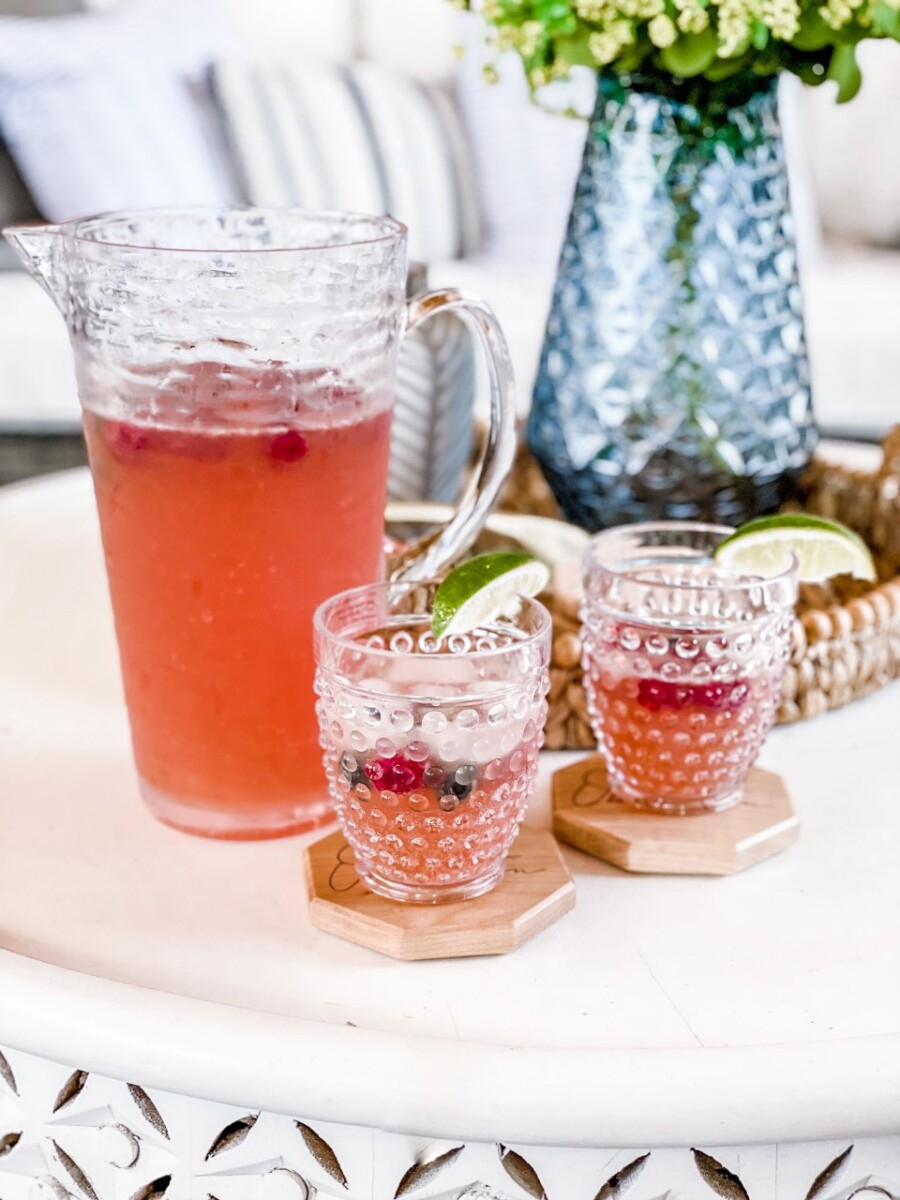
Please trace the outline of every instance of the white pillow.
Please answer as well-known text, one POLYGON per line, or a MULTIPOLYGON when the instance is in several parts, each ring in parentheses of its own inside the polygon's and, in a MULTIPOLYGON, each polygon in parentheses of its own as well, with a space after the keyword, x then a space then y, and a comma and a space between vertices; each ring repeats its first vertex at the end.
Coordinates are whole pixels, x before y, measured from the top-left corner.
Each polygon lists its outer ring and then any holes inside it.
POLYGON ((460 65, 459 90, 463 118, 472 144, 486 224, 486 253, 517 265, 543 266, 556 263, 563 241, 588 128, 583 120, 546 111, 532 101, 519 57, 511 51, 499 61, 500 82, 486 83, 481 72, 486 59, 483 26, 476 20, 468 22, 465 35, 466 53, 460 65))
POLYGON ((809 89, 803 99, 802 122, 812 182, 824 231, 831 237, 900 248, 900 133, 897 126, 897 114, 900 110, 900 48, 893 42, 869 42, 859 47, 858 54, 863 76, 862 90, 850 104, 836 105, 833 84, 809 89))
POLYGON ((0 18, 0 131, 41 212, 51 220, 63 220, 100 211, 173 205, 229 203, 234 197, 224 155, 219 155, 192 88, 200 88, 209 63, 232 46, 229 27, 213 0, 130 0, 112 11, 46 19, 0 18))

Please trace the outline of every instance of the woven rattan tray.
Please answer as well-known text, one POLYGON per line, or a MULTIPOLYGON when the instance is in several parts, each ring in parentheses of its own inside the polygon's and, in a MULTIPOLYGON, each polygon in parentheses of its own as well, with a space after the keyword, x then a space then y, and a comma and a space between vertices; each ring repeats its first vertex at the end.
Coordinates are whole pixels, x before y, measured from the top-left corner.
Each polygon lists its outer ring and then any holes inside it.
MULTIPOLYGON (((802 508, 842 521, 862 535, 873 551, 881 582, 875 585, 840 577, 823 586, 802 585, 793 635, 793 646, 777 720, 788 723, 836 708, 877 690, 900 675, 900 425, 885 438, 881 467, 871 471, 853 470, 823 456, 815 460, 802 481, 802 508)), ((545 745, 550 748, 590 748, 595 744, 588 721, 580 667, 581 649, 577 590, 566 587, 544 597, 554 616, 550 703, 545 745)), ((501 504, 504 510, 553 517, 560 515, 535 463, 522 450, 501 504)))

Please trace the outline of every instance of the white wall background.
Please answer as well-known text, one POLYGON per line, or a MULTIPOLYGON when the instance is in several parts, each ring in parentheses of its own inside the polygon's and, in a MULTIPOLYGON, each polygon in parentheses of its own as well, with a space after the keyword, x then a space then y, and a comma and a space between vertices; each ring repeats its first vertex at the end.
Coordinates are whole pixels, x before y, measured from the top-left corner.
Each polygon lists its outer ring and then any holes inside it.
POLYGON ((318 0, 220 0, 239 27, 248 52, 331 61, 345 60, 360 52, 426 80, 443 77, 453 68, 453 42, 458 39, 460 16, 446 0, 328 0, 327 5, 318 0))

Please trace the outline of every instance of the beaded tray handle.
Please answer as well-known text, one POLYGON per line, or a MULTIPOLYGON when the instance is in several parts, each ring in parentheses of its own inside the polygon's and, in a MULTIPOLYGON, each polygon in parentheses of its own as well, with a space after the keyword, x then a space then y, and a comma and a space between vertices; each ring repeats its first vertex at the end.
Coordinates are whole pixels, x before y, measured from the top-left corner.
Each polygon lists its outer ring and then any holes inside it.
MULTIPOLYGON (((789 723, 833 709, 875 691, 900 675, 900 429, 898 425, 884 438, 882 465, 875 471, 853 470, 823 456, 816 458, 802 480, 802 508, 843 522, 861 534, 872 550, 879 576, 877 585, 841 576, 823 585, 802 585, 793 632, 793 645, 778 716, 779 723, 789 723)), ((554 591, 543 597, 554 616, 554 637, 551 664, 550 710, 545 731, 545 746, 550 749, 587 749, 595 745, 588 719, 580 665, 581 649, 577 594, 554 591)), ((559 518, 559 511, 536 465, 524 449, 520 453, 501 503, 503 510, 559 518)))

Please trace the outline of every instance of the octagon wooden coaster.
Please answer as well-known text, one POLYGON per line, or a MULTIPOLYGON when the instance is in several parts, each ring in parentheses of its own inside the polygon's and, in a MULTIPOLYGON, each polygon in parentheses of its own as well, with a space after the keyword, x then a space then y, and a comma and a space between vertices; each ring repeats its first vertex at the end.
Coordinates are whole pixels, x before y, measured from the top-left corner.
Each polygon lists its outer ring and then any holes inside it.
POLYGON ((551 834, 523 827, 512 848, 503 880, 488 894, 475 899, 432 906, 394 902, 372 893, 358 879, 349 847, 342 832, 336 832, 307 847, 304 856, 311 922, 319 929, 394 958, 414 960, 502 954, 514 950, 575 906, 575 885, 551 834))
POLYGON ((679 817, 640 811, 616 799, 609 790, 605 765, 600 755, 594 755, 555 773, 553 781, 553 830, 558 838, 596 857, 630 872, 667 874, 722 875, 734 874, 787 848, 799 838, 799 819, 781 777, 759 768, 751 769, 742 801, 723 812, 679 817))

